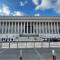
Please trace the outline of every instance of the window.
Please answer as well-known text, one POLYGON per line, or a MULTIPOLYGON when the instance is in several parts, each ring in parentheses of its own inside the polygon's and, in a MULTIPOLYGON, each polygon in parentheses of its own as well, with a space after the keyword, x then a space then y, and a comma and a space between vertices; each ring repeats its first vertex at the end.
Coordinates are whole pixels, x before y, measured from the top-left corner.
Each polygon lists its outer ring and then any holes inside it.
POLYGON ((15 33, 15 22, 13 22, 13 33, 15 33))
POLYGON ((3 22, 3 35, 5 32, 5 24, 7 23, 3 22))
POLYGON ((22 33, 24 33, 24 22, 22 22, 22 33))
POLYGON ((21 33, 21 22, 19 22, 19 33, 21 33))
POLYGON ((6 32, 7 34, 8 32, 9 23, 7 21, 7 25, 6 32))
POLYGON ((33 32, 33 21, 32 23, 32 34, 33 32))

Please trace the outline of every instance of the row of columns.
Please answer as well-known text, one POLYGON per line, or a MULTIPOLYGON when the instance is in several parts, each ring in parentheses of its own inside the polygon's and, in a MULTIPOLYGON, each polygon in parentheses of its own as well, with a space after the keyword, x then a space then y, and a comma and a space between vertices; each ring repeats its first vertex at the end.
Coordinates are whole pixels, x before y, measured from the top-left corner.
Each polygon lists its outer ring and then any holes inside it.
POLYGON ((24 33, 28 33, 26 34, 31 33, 38 33, 36 34, 41 33, 45 33, 45 34, 49 33, 54 34, 55 33, 59 34, 60 32, 60 23, 58 22, 0 22, 0 33, 4 33, 2 34, 7 33, 19 33, 17 34, 22 33, 20 34, 24 33))

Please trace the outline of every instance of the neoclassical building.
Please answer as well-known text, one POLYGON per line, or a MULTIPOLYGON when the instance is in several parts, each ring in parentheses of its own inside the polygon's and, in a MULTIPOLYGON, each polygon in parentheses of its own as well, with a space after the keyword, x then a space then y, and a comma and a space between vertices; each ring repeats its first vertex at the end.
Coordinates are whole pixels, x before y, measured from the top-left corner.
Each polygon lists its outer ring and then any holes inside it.
MULTIPOLYGON (((60 17, 58 16, 42 16, 38 17, 30 16, 26 17, 28 16, 12 16, 14 17, 10 16, 0 16, 0 42, 10 42, 8 41, 13 42, 11 41, 17 42, 15 41, 22 42, 22 41, 26 42, 24 41, 29 42, 29 41, 31 42, 35 41, 33 42, 38 42, 39 43, 41 41, 49 42, 48 41, 54 42, 58 42, 60 39, 60 17)), ((19 44, 15 45, 18 47, 19 47, 19 44)), ((26 45, 25 43, 24 47, 26 45)), ((29 45, 28 43, 27 45, 29 45)), ((3 45, 4 47, 4 44, 3 45)))

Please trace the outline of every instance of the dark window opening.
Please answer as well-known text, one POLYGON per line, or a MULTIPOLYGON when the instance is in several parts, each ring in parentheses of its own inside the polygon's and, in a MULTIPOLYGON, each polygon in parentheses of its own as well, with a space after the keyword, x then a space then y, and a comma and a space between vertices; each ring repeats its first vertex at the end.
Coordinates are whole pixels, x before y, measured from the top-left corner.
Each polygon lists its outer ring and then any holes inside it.
POLYGON ((13 41, 13 38, 11 38, 11 41, 13 41))
POLYGON ((30 22, 28 22, 28 33, 30 33, 30 22))
POLYGON ((33 32, 33 22, 32 24, 32 34, 33 32))
POLYGON ((60 38, 47 38, 47 40, 44 39, 44 42, 60 42, 60 38))
POLYGON ((59 28, 59 32, 60 34, 60 30, 59 28))

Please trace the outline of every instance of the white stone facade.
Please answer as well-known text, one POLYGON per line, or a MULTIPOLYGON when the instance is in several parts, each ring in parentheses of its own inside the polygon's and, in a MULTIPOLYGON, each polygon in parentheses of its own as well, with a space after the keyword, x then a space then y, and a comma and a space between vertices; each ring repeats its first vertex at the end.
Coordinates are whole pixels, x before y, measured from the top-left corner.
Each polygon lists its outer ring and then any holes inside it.
MULTIPOLYGON (((22 17, 24 16, 20 17, 16 17, 6 16, 2 16, 4 17, 0 17, 0 41, 4 40, 2 41, 9 41, 7 42, 11 41, 33 41, 37 40, 38 41, 42 41, 43 39, 41 38, 60 38, 60 17, 59 16, 51 17, 22 17)), ((12 49, 15 45, 16 48, 19 47, 19 49, 21 44, 18 44, 18 46, 16 42, 16 45, 11 43, 9 44, 12 44, 10 46, 12 49)), ((34 46, 34 44, 33 44, 30 42, 32 44, 28 44, 27 42, 27 46, 27 48, 32 45, 34 46)), ((35 43, 35 47, 36 46, 38 46, 36 44, 38 43, 35 43)), ((8 42, 6 46, 10 47, 8 45, 8 44, 8 42)), ((45 46, 47 44, 48 46, 48 43, 45 44, 44 42, 45 46)), ((3 46, 5 45, 3 44, 2 44, 3 46)), ((24 46, 26 47, 25 45, 26 45, 26 43, 24 46)))

